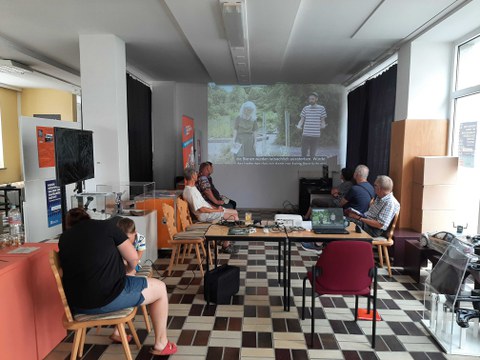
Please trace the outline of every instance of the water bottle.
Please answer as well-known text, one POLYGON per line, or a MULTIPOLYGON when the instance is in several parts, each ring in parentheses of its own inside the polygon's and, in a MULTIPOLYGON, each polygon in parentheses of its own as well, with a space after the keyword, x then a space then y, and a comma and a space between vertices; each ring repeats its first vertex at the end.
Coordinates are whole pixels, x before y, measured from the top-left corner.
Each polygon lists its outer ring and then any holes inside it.
POLYGON ((19 236, 22 232, 22 218, 21 213, 19 209, 17 209, 15 205, 12 205, 10 210, 8 214, 8 220, 10 232, 10 235, 19 236))

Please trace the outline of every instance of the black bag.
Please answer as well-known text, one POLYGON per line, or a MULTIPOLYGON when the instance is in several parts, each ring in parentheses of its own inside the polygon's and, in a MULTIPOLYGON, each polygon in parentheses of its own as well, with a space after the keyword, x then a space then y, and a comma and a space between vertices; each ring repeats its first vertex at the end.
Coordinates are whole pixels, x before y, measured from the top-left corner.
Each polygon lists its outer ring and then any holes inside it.
POLYGON ((229 304, 232 296, 239 292, 239 285, 240 271, 239 267, 224 264, 206 273, 204 280, 204 298, 207 303, 212 302, 219 304, 229 304))

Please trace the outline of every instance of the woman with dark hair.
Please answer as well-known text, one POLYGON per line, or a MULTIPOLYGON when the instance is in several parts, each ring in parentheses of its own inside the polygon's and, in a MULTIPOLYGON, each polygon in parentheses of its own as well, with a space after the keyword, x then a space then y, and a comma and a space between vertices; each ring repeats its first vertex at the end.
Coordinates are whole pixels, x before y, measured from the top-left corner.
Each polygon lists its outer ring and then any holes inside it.
MULTIPOLYGON (((150 313, 155 334, 155 341, 151 353, 155 355, 170 355, 176 353, 178 347, 167 339, 168 298, 165 284, 158 279, 133 276, 138 262, 138 255, 125 233, 117 227, 115 221, 95 220, 91 219, 87 212, 81 208, 76 208, 69 211, 66 219, 67 229, 59 238, 59 254, 63 272, 63 283, 67 299, 71 308, 74 313, 93 314, 106 313, 150 303, 150 313)), ((115 341, 119 339, 118 333, 114 333, 110 338, 115 341)))

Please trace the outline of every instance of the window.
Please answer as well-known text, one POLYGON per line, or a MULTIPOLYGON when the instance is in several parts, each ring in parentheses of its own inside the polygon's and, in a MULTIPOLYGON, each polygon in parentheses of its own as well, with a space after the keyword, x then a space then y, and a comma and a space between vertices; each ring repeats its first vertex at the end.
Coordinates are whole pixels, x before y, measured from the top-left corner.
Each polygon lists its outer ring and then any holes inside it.
POLYGON ((463 189, 459 195, 457 220, 459 225, 469 225, 467 232, 476 233, 478 226, 480 198, 480 191, 478 185, 480 181, 480 109, 478 105, 480 101, 480 34, 473 38, 458 44, 456 50, 455 89, 452 94, 453 107, 452 154, 459 157, 458 189, 463 189))

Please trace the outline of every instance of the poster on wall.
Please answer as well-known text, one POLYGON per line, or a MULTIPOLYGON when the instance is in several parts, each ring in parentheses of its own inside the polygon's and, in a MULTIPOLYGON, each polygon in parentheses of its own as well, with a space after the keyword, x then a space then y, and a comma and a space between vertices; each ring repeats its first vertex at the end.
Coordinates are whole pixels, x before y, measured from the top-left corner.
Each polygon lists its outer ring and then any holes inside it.
POLYGON ((54 131, 53 127, 49 127, 37 126, 36 129, 37 144, 38 156, 39 168, 55 167, 54 139, 54 131))
POLYGON ((475 164, 475 151, 476 147, 477 127, 477 122, 465 122, 460 124, 459 134, 458 149, 458 153, 460 166, 471 168, 473 168, 475 164))
POLYGON ((190 167, 195 167, 194 142, 194 120, 188 116, 182 115, 182 142, 183 164, 183 168, 190 167))
POLYGON ((48 228, 61 224, 62 220, 61 201, 61 194, 60 187, 56 185, 56 180, 45 180, 46 194, 47 215, 48 223, 48 228))

